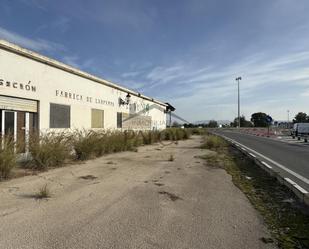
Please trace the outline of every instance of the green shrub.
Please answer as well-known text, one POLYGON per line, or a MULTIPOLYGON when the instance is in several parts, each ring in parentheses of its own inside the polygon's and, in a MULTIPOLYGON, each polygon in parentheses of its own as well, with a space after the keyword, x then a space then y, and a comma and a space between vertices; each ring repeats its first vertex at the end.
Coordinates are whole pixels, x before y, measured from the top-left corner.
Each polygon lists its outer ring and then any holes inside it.
POLYGON ((167 135, 166 140, 170 140, 175 141, 176 139, 176 134, 175 129, 177 128, 168 128, 167 130, 166 128, 166 133, 167 135))
POLYGON ((88 130, 76 131, 69 135, 62 133, 61 134, 51 133, 31 138, 29 148, 31 155, 31 165, 38 169, 43 170, 49 167, 57 167, 62 166, 66 159, 70 158, 72 154, 76 160, 87 160, 95 157, 99 157, 105 154, 126 151, 136 151, 137 146, 152 144, 164 139, 165 140, 171 140, 175 141, 183 139, 188 139, 190 136, 190 131, 186 129, 176 128, 172 128, 162 131, 138 131, 140 132, 128 131, 121 132, 119 131, 100 131, 88 130))
MULTIPOLYGON (((75 154, 75 159, 78 160, 85 160, 89 159, 95 155, 95 153, 100 154, 104 152, 101 152, 99 147, 100 143, 101 138, 102 140, 102 135, 95 132, 91 130, 89 131, 84 130, 82 131, 76 131, 73 135, 72 140, 72 144, 75 154)), ((105 149, 104 146, 103 149, 105 149)))
POLYGON ((142 145, 143 145, 143 138, 141 130, 140 132, 139 132, 134 135, 133 142, 134 147, 138 147, 142 145))
POLYGON ((135 151, 136 149, 136 147, 140 146, 142 143, 141 139, 138 138, 138 133, 137 133, 133 131, 125 131, 124 133, 123 131, 124 137, 124 142, 125 148, 122 149, 130 151, 135 151))
POLYGON ((184 132, 183 139, 185 140, 190 138, 191 134, 191 131, 189 129, 185 129, 183 130, 184 132))
POLYGON ((207 135, 208 133, 206 129, 204 128, 191 128, 187 129, 191 131, 190 132, 194 135, 207 135))
POLYGON ((16 165, 16 154, 14 151, 15 148, 14 147, 15 145, 12 139, 3 139, 5 140, 0 140, 0 180, 9 178, 12 170, 16 165))
POLYGON ((217 136, 213 135, 207 135, 209 136, 205 136, 205 140, 202 146, 202 148, 207 149, 214 150, 218 150, 223 148, 227 145, 225 141, 221 138, 217 136))
POLYGON ((175 140, 182 140, 183 138, 183 131, 179 129, 175 129, 175 140))
POLYGON ((132 146, 129 141, 131 141, 128 136, 128 134, 124 135, 124 133, 120 132, 112 132, 112 133, 108 138, 107 151, 105 152, 110 153, 112 153, 124 151, 130 149, 132 146))
POLYGON ((189 129, 179 128, 169 128, 163 131, 164 136, 164 140, 174 140, 172 141, 178 140, 182 140, 189 139, 191 135, 191 133, 189 129))
POLYGON ((41 170, 45 170, 49 167, 59 167, 63 165, 66 159, 68 159, 70 155, 70 140, 68 136, 64 133, 57 134, 55 133, 48 133, 46 134, 34 136, 30 138, 29 149, 31 156, 30 165, 35 168, 41 170))
MULTIPOLYGON (((105 153, 107 140, 107 134, 103 132, 95 132, 97 133, 93 133, 93 135, 96 134, 95 136, 88 140, 88 143, 92 143, 92 151, 90 146, 88 153, 90 158, 93 154, 95 157, 99 157, 101 156, 105 153)), ((85 143, 84 146, 86 146, 85 143)), ((84 142, 86 143, 85 140, 84 142)), ((81 154, 80 151, 79 153, 81 154)), ((80 149, 82 149, 81 147, 80 149)), ((80 158, 79 160, 81 160, 80 158)))
POLYGON ((153 143, 153 136, 151 131, 144 131, 146 132, 141 132, 143 139, 143 143, 144 145, 148 145, 153 143))
POLYGON ((161 138, 160 136, 161 140, 171 140, 171 136, 172 137, 170 130, 169 132, 169 129, 164 129, 166 130, 161 131, 161 138))

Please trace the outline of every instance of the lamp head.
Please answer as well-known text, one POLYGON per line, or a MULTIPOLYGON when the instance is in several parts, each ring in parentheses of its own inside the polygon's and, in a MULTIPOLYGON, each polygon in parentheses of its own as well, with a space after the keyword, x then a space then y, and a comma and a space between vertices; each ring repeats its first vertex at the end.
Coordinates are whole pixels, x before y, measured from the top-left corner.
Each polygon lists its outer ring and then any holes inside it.
POLYGON ((129 104, 130 102, 131 95, 128 93, 126 96, 126 104, 129 104))

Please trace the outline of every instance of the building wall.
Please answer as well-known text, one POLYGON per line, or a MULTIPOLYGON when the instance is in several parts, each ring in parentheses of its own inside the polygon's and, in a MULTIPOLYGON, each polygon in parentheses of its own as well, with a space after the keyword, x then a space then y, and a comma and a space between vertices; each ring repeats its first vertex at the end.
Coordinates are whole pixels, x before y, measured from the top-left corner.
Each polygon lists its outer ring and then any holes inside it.
POLYGON ((41 130, 49 129, 49 115, 50 103, 62 104, 71 106, 71 129, 91 128, 91 108, 104 110, 104 129, 113 129, 117 127, 117 112, 147 116, 151 116, 151 125, 150 129, 162 129, 166 128, 166 115, 164 112, 165 106, 139 97, 131 94, 130 105, 119 105, 119 97, 124 100, 128 92, 116 89, 91 80, 37 61, 0 48, 0 95, 11 96, 35 100, 39 101, 39 126, 41 130))

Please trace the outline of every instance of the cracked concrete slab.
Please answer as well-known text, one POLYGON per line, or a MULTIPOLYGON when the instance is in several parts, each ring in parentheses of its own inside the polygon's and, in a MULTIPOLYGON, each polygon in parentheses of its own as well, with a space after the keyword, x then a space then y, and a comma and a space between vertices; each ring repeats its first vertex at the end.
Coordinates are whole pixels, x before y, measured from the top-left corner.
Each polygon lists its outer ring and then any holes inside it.
POLYGON ((177 249, 188 248, 226 248, 230 249, 249 248, 275 248, 274 243, 265 244, 260 238, 269 238, 270 236, 260 216, 240 190, 234 186, 229 175, 222 169, 210 169, 203 163, 196 163, 197 157, 206 153, 198 147, 201 141, 198 136, 186 141, 180 141, 178 145, 171 143, 163 148, 162 144, 140 147, 138 152, 126 152, 108 155, 85 163, 52 170, 33 176, 29 176, 0 183, 0 249, 16 248, 20 249, 75 248, 173 248, 177 249), (48 184, 53 197, 46 201, 39 201, 21 196, 35 193, 43 184, 48 184), (80 180, 79 176, 95 176, 94 180, 80 180), (108 161, 117 164, 117 170, 111 170, 108 161), (173 153, 175 160, 171 162, 167 159, 173 153), (153 183, 164 184, 159 187, 153 183), (173 201, 174 196, 177 200, 173 201))

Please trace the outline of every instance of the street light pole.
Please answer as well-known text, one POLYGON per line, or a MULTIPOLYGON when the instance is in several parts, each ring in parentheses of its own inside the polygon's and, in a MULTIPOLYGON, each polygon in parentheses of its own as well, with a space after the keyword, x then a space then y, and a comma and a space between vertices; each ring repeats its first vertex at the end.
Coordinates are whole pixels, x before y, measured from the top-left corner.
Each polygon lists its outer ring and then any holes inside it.
POLYGON ((291 111, 287 110, 288 121, 287 128, 290 128, 289 121, 290 123, 289 118, 289 112, 291 111))
POLYGON ((240 128, 240 92, 239 85, 239 81, 243 79, 241 77, 237 77, 236 80, 238 83, 238 128, 240 128))

